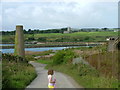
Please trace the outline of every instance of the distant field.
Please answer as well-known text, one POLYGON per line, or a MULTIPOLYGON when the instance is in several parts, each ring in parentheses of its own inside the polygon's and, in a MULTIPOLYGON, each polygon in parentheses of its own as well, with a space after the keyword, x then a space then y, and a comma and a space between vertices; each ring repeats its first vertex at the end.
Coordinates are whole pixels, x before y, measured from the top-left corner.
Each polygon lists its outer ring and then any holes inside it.
MULTIPOLYGON (((25 34, 25 41, 32 41, 47 42, 90 42, 88 41, 92 42, 101 41, 105 41, 107 37, 114 36, 118 36, 118 32, 77 32, 75 33, 70 33, 66 34, 58 33, 54 33, 40 34, 25 34), (33 38, 34 38, 34 40, 30 39, 33 38)), ((2 41, 5 42, 14 42, 14 35, 10 35, 8 36, 4 35, 3 37, 2 35, 2 41)))
MULTIPOLYGON (((61 36, 59 37, 64 36, 114 36, 118 35, 118 32, 77 32, 75 33, 69 33, 63 34, 59 33, 55 33, 41 34, 35 34, 35 36, 36 38, 41 37, 52 37, 61 36)), ((33 36, 31 35, 25 35, 29 37, 29 36, 33 36)))
MULTIPOLYGON (((118 33, 114 32, 77 32, 75 33, 63 34, 62 35, 65 36, 77 36, 81 35, 82 36, 93 36, 94 35, 95 36, 99 34, 100 34, 100 36, 112 35, 116 35, 118 33)), ((61 35, 61 34, 55 34, 57 35, 61 35)), ((49 35, 50 35, 50 34, 49 33, 49 35)), ((52 34, 51 33, 51 35, 52 35, 52 34)))

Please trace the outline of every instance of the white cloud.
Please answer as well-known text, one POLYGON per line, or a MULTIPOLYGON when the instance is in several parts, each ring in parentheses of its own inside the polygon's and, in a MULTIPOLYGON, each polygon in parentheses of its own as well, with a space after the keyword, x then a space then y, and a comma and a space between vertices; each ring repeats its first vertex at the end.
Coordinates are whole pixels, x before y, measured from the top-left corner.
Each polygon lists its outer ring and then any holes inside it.
POLYGON ((0 0, 3 2, 118 2, 120 0, 0 0))
POLYGON ((2 31, 2 15, 0 15, 0 31, 2 31))
POLYGON ((2 29, 2 6, 0 2, 0 32, 2 29))
POLYGON ((31 2, 25 3, 20 3, 16 2, 8 3, 3 3, 3 29, 6 30, 12 30, 14 29, 16 24, 22 24, 24 25, 26 29, 33 28, 31 29, 38 28, 42 29, 49 28, 57 28, 69 26, 76 28, 87 27, 116 27, 117 21, 117 3, 110 3, 102 2, 104 3, 92 2, 86 2, 82 0, 78 1, 76 0, 76 2, 48 2, 30 3, 31 2))

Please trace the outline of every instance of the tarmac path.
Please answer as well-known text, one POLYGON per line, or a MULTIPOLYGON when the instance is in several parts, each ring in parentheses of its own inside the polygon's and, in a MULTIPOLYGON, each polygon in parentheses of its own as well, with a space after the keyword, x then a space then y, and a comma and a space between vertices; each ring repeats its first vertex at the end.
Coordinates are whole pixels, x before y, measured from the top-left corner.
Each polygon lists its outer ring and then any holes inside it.
MULTIPOLYGON (((48 86, 47 71, 45 68, 44 70, 45 64, 41 64, 33 61, 28 62, 34 66, 37 73, 37 77, 25 88, 49 88, 46 86, 48 86)), ((54 75, 56 78, 56 88, 84 88, 80 86, 71 78, 71 77, 59 72, 54 71, 54 75)))

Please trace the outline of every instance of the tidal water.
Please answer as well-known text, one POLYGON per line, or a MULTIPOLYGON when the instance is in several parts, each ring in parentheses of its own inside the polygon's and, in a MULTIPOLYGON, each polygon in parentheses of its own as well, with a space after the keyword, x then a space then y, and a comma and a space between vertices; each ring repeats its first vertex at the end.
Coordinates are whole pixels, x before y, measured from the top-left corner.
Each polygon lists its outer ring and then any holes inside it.
MULTIPOLYGON (((61 50, 69 47, 42 47, 40 48, 25 48, 25 51, 32 51, 37 52, 38 51, 42 51, 55 50, 61 50)), ((14 53, 14 49, 0 49, 1 52, 4 53, 14 53)))
POLYGON ((0 44, 0 46, 14 46, 14 44, 0 44))
MULTIPOLYGON (((86 46, 71 46, 67 47, 47 47, 33 48, 25 48, 25 51, 34 51, 32 52, 42 51, 55 50, 61 50, 67 48, 80 47, 88 47, 86 46)), ((14 49, 0 49, 1 52, 4 53, 14 53, 14 49)), ((14 44, 0 44, 0 46, 14 46, 14 44)))
MULTIPOLYGON (((0 46, 14 46, 16 44, 0 44, 0 46)), ((27 45, 31 45, 29 44, 24 44, 27 45)))

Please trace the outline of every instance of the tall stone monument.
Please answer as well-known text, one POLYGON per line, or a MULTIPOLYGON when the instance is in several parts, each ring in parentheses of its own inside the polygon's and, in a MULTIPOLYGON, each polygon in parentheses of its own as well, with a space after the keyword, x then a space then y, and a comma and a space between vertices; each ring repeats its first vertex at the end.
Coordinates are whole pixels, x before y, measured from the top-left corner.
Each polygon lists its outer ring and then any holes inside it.
POLYGON ((119 48, 120 44, 119 46, 120 42, 120 38, 118 37, 110 37, 108 41, 109 41, 108 44, 108 51, 113 51, 120 50, 120 46, 119 48))
POLYGON ((71 31, 71 27, 68 27, 67 30, 70 34, 71 31))
POLYGON ((24 57, 25 55, 24 44, 24 40, 23 27, 22 25, 17 25, 16 28, 15 43, 14 55, 16 55, 24 57))
POLYGON ((72 33, 71 27, 67 27, 67 31, 64 31, 64 33, 72 33))

